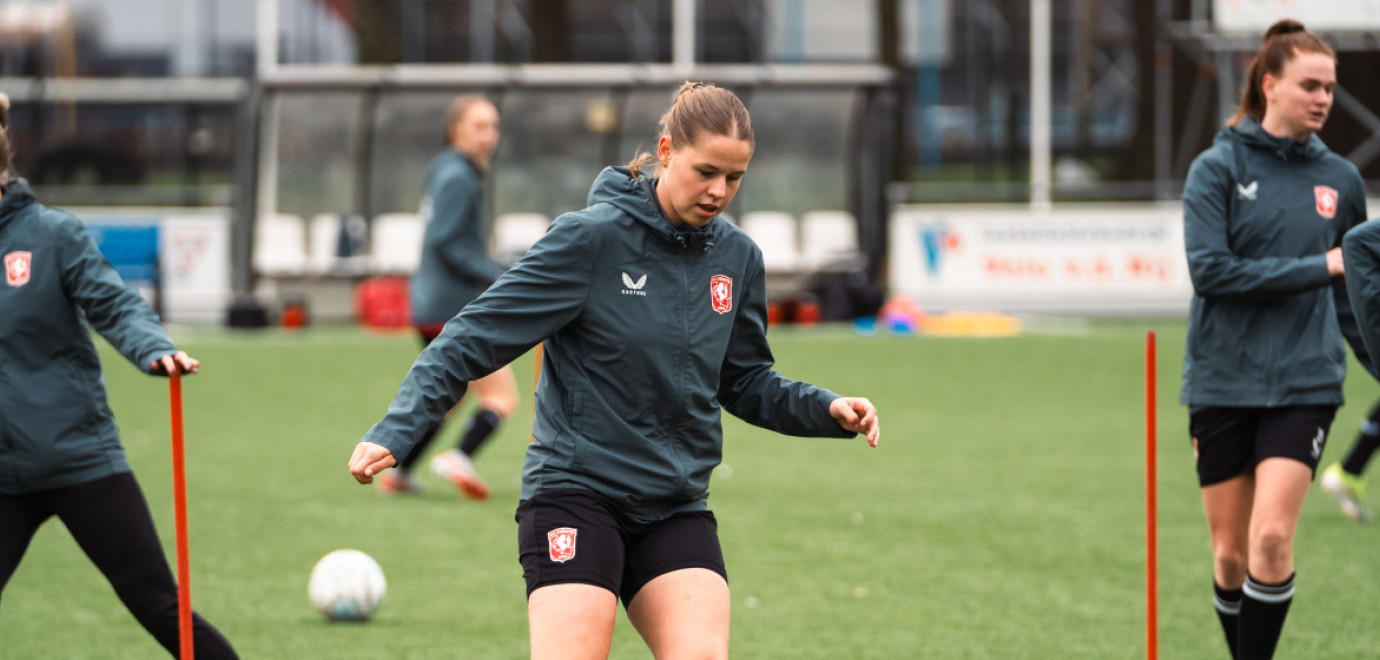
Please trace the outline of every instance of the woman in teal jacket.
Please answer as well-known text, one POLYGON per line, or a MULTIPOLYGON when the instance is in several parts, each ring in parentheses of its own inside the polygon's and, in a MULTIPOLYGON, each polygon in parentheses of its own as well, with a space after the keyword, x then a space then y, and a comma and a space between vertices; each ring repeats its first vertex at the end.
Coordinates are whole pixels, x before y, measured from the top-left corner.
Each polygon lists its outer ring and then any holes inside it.
POLYGON ((709 477, 722 454, 721 409, 756 425, 797 436, 851 437, 862 432, 873 447, 880 436, 876 410, 866 399, 844 397, 777 374, 766 338, 766 298, 761 250, 719 215, 734 197, 752 154, 753 138, 748 113, 736 95, 715 86, 685 83, 662 121, 657 151, 660 178, 641 175, 642 161, 602 171, 590 192, 588 209, 558 217, 546 235, 499 281, 447 324, 442 334, 416 361, 383 420, 368 431, 350 459, 350 471, 363 484, 404 454, 464 391, 465 383, 512 360, 541 341, 545 347, 532 442, 526 455, 518 514, 520 554, 529 595, 529 618, 533 658, 607 656, 619 598, 655 656, 726 657, 728 646, 729 592, 714 519, 707 506, 709 477))
POLYGON ((1253 63, 1237 114, 1191 166, 1184 194, 1186 251, 1195 294, 1192 298, 1181 401, 1190 407, 1190 428, 1213 549, 1215 606, 1234 658, 1266 658, 1272 655, 1292 599, 1294 579, 1293 540, 1299 514, 1337 407, 1341 404, 1346 358, 1338 304, 1344 264, 1339 246, 1344 232, 1365 219, 1364 186, 1355 166, 1327 149, 1317 136, 1330 110, 1336 80, 1334 51, 1295 21, 1281 21, 1270 28, 1253 63))
MULTIPOLYGON (((0 95, 0 251, 5 267, 5 284, 0 286, 0 462, 0 593, 14 572, 39 525, 56 515, 105 576, 136 619, 175 657, 179 648, 178 592, 145 501, 124 454, 106 395, 98 356, 87 329, 88 322, 130 361, 150 374, 195 373, 200 363, 174 348, 150 306, 108 264, 75 216, 39 205, 24 179, 10 180, 6 112, 9 102, 0 95)), ((218 631, 198 615, 194 617, 194 642, 197 658, 236 658, 235 652, 218 631)))
MULTIPOLYGON (((499 116, 496 107, 482 96, 462 95, 453 100, 446 114, 446 131, 449 148, 432 160, 426 171, 426 193, 420 206, 426 226, 420 263, 409 284, 412 320, 425 349, 439 334, 445 323, 495 281, 506 268, 489 257, 490 228, 482 182, 500 137, 499 116)), ((486 500, 490 490, 475 471, 471 459, 518 406, 518 392, 513 372, 507 365, 469 384, 468 391, 479 403, 455 448, 438 454, 430 461, 433 472, 454 484, 468 498, 486 500)), ((396 469, 379 480, 380 488, 389 493, 418 493, 422 486, 409 474, 440 428, 439 423, 412 448, 410 453, 401 457, 396 469)))
MULTIPOLYGON (((1357 354, 1372 376, 1380 378, 1380 370, 1374 362, 1380 348, 1380 222, 1370 221, 1357 226, 1346 234, 1343 241, 1343 255, 1348 273, 1345 279, 1350 301, 1355 313, 1366 355, 1357 354)), ((1373 456, 1380 447, 1380 401, 1376 401, 1370 410, 1344 459, 1329 466, 1320 479, 1322 489, 1337 499, 1344 514, 1360 523, 1369 521, 1372 515, 1366 503, 1364 471, 1373 456)))

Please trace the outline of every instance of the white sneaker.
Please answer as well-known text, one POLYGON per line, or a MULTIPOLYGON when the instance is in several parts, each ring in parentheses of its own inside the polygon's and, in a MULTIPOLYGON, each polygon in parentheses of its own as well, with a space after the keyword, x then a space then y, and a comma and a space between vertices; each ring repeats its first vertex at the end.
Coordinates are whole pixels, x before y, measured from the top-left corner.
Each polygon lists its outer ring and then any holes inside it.
POLYGON ((1344 514, 1358 522, 1368 522, 1371 518, 1371 513, 1365 503, 1364 495, 1365 483, 1361 477, 1351 475, 1343 471, 1339 463, 1334 463, 1325 470, 1320 480, 1320 485, 1323 490, 1337 500, 1344 514))
POLYGON ((461 492, 466 497, 477 500, 487 500, 490 490, 484 482, 479 478, 469 457, 458 450, 452 449, 437 455, 431 459, 431 468, 436 475, 453 483, 461 492))

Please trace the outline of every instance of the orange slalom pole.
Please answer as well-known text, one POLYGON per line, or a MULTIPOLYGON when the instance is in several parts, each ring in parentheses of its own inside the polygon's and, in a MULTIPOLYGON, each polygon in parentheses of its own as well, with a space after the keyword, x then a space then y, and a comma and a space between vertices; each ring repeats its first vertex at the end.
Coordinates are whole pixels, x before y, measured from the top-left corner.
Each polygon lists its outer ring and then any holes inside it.
POLYGON ((175 368, 169 372, 172 445, 172 458, 177 560, 180 645, 180 659, 192 660, 194 656, 192 629, 192 612, 190 594, 190 573, 186 502, 185 456, 184 447, 182 399, 180 372, 175 368))
POLYGON ((1157 425, 1156 388, 1157 384, 1156 333, 1149 329, 1146 334, 1145 356, 1146 400, 1146 539, 1147 549, 1146 576, 1147 610, 1147 657, 1151 660, 1158 659, 1157 590, 1157 454, 1156 449, 1157 425))

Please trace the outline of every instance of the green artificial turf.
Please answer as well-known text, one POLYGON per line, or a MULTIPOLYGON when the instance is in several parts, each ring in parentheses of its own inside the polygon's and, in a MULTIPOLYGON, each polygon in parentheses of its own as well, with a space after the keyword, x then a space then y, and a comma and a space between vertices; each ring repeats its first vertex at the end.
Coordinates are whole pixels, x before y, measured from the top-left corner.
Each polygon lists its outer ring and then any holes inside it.
MULTIPOLYGON (((844 394, 869 396, 882 412, 883 444, 872 451, 862 441, 786 438, 725 417, 725 464, 715 475, 710 503, 719 520, 732 591, 732 656, 747 658, 1145 658, 1144 330, 1159 330, 1160 651, 1164 658, 1227 658, 1211 600, 1211 554, 1188 445, 1186 411, 1177 401, 1185 323, 1168 320, 1055 324, 1061 331, 998 339, 858 337, 845 327, 772 330, 780 371, 844 394)), ((206 366, 184 384, 194 605, 230 638, 244 658, 523 658, 528 653, 525 608, 513 517, 530 410, 531 357, 514 365, 525 396, 521 410, 476 461, 494 491, 489 503, 470 503, 434 477, 424 497, 385 497, 352 481, 345 466, 355 441, 381 416, 417 351, 412 335, 373 335, 347 328, 312 328, 294 334, 173 328, 175 340, 206 366), (306 578, 315 561, 332 549, 355 547, 377 558, 388 576, 388 596, 373 622, 327 624, 306 599, 306 578)), ((162 651, 132 619, 59 522, 42 527, 0 601, 0 658, 157 658, 162 651)), ((1375 571, 1380 528, 1353 524, 1316 487, 1307 500, 1297 540, 1298 591, 1277 657, 1363 657, 1374 653, 1376 636, 1364 615, 1380 597, 1375 571)), ((174 536, 166 381, 141 375, 98 339, 124 442, 171 557, 174 536)), ((1339 461, 1380 387, 1355 366, 1323 462, 1339 461)), ((621 615, 611 657, 651 657, 621 615)), ((466 407, 432 450, 455 442, 466 407)))

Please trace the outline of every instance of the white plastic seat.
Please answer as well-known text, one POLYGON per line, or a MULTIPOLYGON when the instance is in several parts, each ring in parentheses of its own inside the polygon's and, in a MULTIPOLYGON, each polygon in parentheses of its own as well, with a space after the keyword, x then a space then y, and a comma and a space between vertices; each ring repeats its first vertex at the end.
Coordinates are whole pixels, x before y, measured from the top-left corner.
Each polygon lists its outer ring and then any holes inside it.
POLYGON ((495 218, 492 235, 492 257, 500 262, 509 263, 515 261, 527 252, 535 242, 545 234, 550 224, 550 220, 546 215, 539 213, 506 213, 495 218))
POLYGON ((301 216, 286 214, 272 214, 256 218, 255 225, 253 259, 254 267, 257 272, 267 275, 297 275, 307 271, 306 228, 301 216))
POLYGON ((861 256, 859 248, 858 226, 855 217, 850 213, 843 211, 821 210, 804 213, 801 217, 801 258, 810 268, 822 268, 833 265, 841 266, 854 264, 861 256))
POLYGON ((741 228, 756 243, 763 253, 764 265, 768 272, 795 271, 800 265, 798 245, 799 245, 797 220, 791 214, 777 211, 756 211, 743 214, 741 228))
POLYGON ((416 270, 420 262, 425 226, 419 213, 387 213, 376 216, 373 220, 370 235, 370 268, 375 273, 409 274, 416 270))
POLYGON ((339 255, 340 234, 343 226, 341 215, 333 213, 323 213, 315 216, 311 219, 309 227, 309 257, 311 268, 314 272, 321 273, 329 272, 335 268, 339 255))

